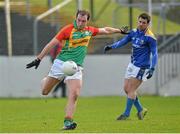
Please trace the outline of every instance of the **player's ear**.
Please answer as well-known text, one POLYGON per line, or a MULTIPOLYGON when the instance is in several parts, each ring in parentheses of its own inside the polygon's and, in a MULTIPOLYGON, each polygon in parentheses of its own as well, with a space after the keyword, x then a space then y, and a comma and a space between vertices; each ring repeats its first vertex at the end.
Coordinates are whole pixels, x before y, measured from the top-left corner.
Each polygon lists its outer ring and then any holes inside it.
POLYGON ((87 15, 87 19, 89 22, 90 18, 90 14, 87 15))

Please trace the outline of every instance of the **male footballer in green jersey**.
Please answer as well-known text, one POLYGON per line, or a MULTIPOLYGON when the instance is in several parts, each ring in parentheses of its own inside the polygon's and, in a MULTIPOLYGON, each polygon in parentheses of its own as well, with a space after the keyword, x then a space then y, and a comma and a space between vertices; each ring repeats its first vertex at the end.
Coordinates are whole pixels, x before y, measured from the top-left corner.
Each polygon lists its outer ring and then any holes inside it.
POLYGON ((26 68, 30 68, 34 66, 36 70, 37 69, 40 63, 43 58, 54 46, 58 44, 62 44, 62 50, 58 55, 54 62, 48 75, 43 79, 41 83, 42 93, 44 95, 48 95, 48 94, 57 83, 64 79, 64 75, 62 71, 62 66, 64 62, 70 60, 75 62, 78 66, 78 70, 75 74, 71 76, 67 76, 65 79, 65 83, 66 83, 69 90, 68 97, 68 99, 65 112, 64 127, 63 128, 64 130, 75 129, 77 125, 78 124, 73 121, 73 116, 76 106, 77 99, 80 93, 80 91, 82 87, 82 76, 83 64, 85 56, 87 52, 87 48, 91 37, 94 36, 102 34, 124 33, 125 31, 121 29, 111 28, 113 27, 96 28, 91 26, 87 26, 87 23, 90 18, 90 15, 88 11, 84 10, 78 10, 76 14, 76 18, 73 23, 66 26, 61 29, 57 34, 44 48, 34 61, 26 65, 26 68))

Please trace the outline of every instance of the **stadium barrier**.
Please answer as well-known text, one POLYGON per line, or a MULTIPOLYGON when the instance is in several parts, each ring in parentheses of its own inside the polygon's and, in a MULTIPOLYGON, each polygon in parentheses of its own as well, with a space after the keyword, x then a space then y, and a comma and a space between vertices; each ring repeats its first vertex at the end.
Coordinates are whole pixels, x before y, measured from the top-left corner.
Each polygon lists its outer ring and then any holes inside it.
POLYGON ((180 76, 180 33, 177 33, 177 34, 167 39, 164 43, 160 44, 159 49, 158 47, 159 57, 159 61, 157 73, 156 79, 157 77, 156 83, 156 87, 157 91, 161 88, 174 79, 180 76))
MULTIPOLYGON (((84 73, 83 77, 84 81, 82 90, 80 96, 108 96, 117 95, 115 96, 125 95, 123 88, 124 76, 127 65, 130 59, 130 55, 122 54, 124 55, 88 55, 85 60, 84 69, 84 73)), ((33 69, 35 68, 29 69, 25 69, 25 65, 36 57, 32 56, 14 56, 10 58, 6 56, 0 56, 0 62, 1 60, 0 67, 0 97, 42 97, 40 89, 40 82, 43 77, 47 75, 50 68, 51 64, 49 57, 45 57, 41 63, 41 64, 37 70, 33 69)), ((156 88, 155 84, 156 80, 154 75, 151 79, 141 85, 138 92, 140 94, 156 95, 156 88)), ((180 95, 180 91, 179 78, 176 83, 173 83, 173 86, 168 87, 168 90, 160 90, 160 95, 180 95)))

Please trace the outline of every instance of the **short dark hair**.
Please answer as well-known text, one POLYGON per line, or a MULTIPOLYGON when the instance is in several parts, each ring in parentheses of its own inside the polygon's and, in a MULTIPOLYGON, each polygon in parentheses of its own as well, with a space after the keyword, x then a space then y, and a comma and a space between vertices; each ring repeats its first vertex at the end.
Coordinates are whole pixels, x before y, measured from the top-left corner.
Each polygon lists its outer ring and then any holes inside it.
POLYGON ((148 20, 147 21, 148 24, 151 20, 151 19, 150 15, 146 13, 143 13, 139 15, 138 18, 139 19, 140 18, 148 20))
POLYGON ((87 20, 91 19, 90 18, 90 13, 88 11, 84 10, 78 10, 76 14, 76 19, 79 14, 83 16, 87 15, 87 20))

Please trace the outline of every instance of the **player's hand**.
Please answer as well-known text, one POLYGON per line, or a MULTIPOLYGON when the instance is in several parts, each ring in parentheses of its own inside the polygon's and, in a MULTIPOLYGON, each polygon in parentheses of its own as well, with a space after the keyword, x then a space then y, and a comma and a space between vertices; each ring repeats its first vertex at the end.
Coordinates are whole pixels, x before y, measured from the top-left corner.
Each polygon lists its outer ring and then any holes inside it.
POLYGON ((129 27, 128 26, 124 26, 120 28, 121 32, 121 34, 129 34, 129 27))
POLYGON ((108 45, 104 47, 104 53, 105 53, 113 48, 109 45, 108 45))
POLYGON ((26 68, 30 68, 34 66, 35 66, 35 69, 37 69, 41 61, 38 57, 37 59, 36 59, 28 64, 27 63, 26 68))
POLYGON ((147 79, 150 79, 152 77, 154 70, 154 68, 150 68, 146 74, 147 75, 147 79))

